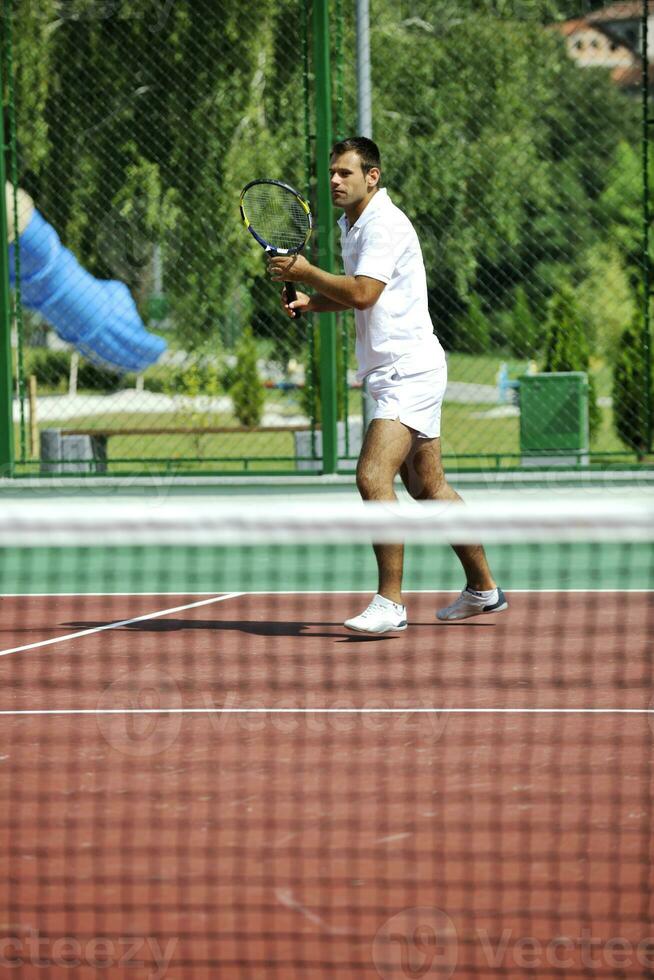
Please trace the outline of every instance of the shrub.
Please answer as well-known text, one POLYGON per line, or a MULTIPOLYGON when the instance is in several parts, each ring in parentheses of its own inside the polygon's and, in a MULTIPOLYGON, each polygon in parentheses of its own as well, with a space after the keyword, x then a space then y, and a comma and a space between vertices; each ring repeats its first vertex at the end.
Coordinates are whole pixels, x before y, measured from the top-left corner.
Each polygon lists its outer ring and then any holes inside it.
POLYGON ((78 372, 78 388, 109 393, 134 384, 134 377, 122 374, 102 368, 80 357, 78 372))
POLYGON ((237 379, 231 388, 230 392, 233 402, 235 415, 242 425, 253 428, 260 424, 263 414, 265 399, 265 390, 257 369, 257 349, 252 329, 248 326, 236 347, 236 364, 235 373, 237 379))
MULTIPOLYGON (((36 378, 37 384, 46 389, 66 390, 69 382, 71 359, 71 351, 42 348, 28 348, 25 353, 25 373, 27 377, 33 374, 36 378)), ((105 392, 112 392, 133 384, 133 375, 123 375, 97 366, 81 357, 79 361, 77 380, 78 389, 105 392)))
POLYGON ((515 291, 513 308, 511 312, 511 316, 508 339, 510 350, 516 357, 533 357, 538 348, 539 325, 531 310, 526 291, 523 286, 518 286, 515 291))
POLYGON ((566 372, 579 371, 588 373, 589 385, 589 425, 591 440, 599 429, 601 421, 601 414, 597 402, 595 381, 589 371, 590 357, 582 319, 577 306, 574 292, 570 286, 563 286, 553 296, 549 304, 545 332, 545 356, 544 371, 549 372, 566 372))
MULTIPOLYGON (((321 333, 315 323, 308 328, 313 330, 313 344, 308 341, 304 351, 304 385, 299 394, 299 400, 302 411, 307 417, 320 425, 322 418, 320 344, 321 333)), ((354 335, 353 318, 347 314, 337 316, 336 355, 336 384, 337 418, 340 422, 346 418, 347 384, 348 367, 344 343, 344 331, 350 331, 349 345, 350 351, 354 351, 354 335)))
POLYGON ((52 350, 45 348, 26 348, 24 362, 26 376, 34 375, 39 386, 50 389, 65 389, 68 384, 70 369, 70 353, 66 350, 52 350))
POLYGON ((319 331, 312 325, 308 328, 314 330, 313 343, 307 342, 304 353, 304 384, 299 393, 300 406, 304 415, 320 424, 322 419, 321 411, 320 384, 319 342, 320 336, 319 331))
POLYGON ((470 353, 487 353, 491 346, 491 324, 483 309, 481 299, 477 294, 473 294, 466 313, 458 320, 453 341, 454 348, 458 351, 470 353))
POLYGON ((173 393, 175 389, 175 378, 179 373, 179 369, 174 366, 167 364, 157 364, 147 369, 145 376, 145 387, 149 392, 160 393, 173 393))
MULTIPOLYGON (((619 350, 613 371, 613 419, 616 432, 622 442, 641 456, 649 451, 648 438, 648 401, 646 389, 646 375, 641 332, 637 316, 631 325, 622 333, 619 350)), ((653 398, 654 392, 650 392, 649 397, 653 398)))
POLYGON ((630 284, 629 275, 617 247, 611 244, 602 244, 591 249, 586 258, 587 273, 578 290, 579 307, 583 312, 587 335, 594 349, 600 354, 614 361, 619 351, 621 336, 633 318, 636 298, 630 284))

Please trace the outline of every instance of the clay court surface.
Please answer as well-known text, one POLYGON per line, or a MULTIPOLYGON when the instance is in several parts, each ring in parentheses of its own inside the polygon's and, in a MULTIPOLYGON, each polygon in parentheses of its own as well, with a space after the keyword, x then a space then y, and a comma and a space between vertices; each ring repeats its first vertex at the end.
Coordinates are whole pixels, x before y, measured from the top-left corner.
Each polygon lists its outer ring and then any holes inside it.
POLYGON ((321 978, 654 976, 651 872, 654 721, 652 712, 652 592, 513 592, 509 613, 456 624, 438 624, 433 615, 453 594, 410 594, 408 632, 374 639, 349 633, 340 624, 365 603, 367 594, 297 594, 5 596, 0 636, 2 851, 2 913, 6 975, 26 977, 321 978), (42 942, 34 963, 35 933, 42 942))

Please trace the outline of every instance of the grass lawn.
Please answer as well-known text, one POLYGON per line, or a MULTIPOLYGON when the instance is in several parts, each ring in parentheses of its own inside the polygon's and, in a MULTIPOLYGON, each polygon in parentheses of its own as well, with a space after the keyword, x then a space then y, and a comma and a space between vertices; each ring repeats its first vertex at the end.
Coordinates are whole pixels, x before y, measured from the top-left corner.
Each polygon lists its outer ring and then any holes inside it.
POLYGON ((510 356, 486 355, 477 355, 452 352, 447 354, 448 372, 448 380, 461 382, 496 386, 498 373, 501 365, 505 363, 508 369, 510 378, 516 379, 526 372, 529 364, 528 359, 518 359, 510 356))
MULTIPOLYGON (((235 433, 196 435, 189 433, 142 436, 114 436, 109 441, 110 473, 183 467, 192 472, 243 472, 247 458, 247 472, 288 470, 294 468, 295 452, 293 432, 263 433, 254 431, 250 433, 235 433)), ((492 404, 468 404, 444 402, 442 446, 449 469, 517 465, 519 461, 519 416, 494 416, 499 407, 492 404)), ((82 415, 64 422, 48 421, 47 427, 102 429, 172 427, 235 426, 238 422, 230 413, 186 412, 145 414, 134 411, 100 415, 82 415)), ((495 386, 500 365, 506 362, 511 379, 527 371, 528 361, 494 355, 470 355, 453 353, 448 356, 449 378, 455 381, 495 386)), ((602 406, 602 424, 591 446, 594 452, 627 452, 613 430, 611 407, 602 406)), ((272 390, 266 396, 268 410, 299 411, 297 394, 272 390)), ((595 373, 598 395, 610 395, 611 373, 606 365, 598 365, 595 373)), ((355 416, 359 403, 359 393, 350 391, 349 411, 355 416)), ((26 459, 36 461, 39 456, 30 457, 28 426, 26 459)), ((16 425, 16 456, 20 450, 19 431, 16 425)))
MULTIPOLYGON (((254 431, 250 433, 193 434, 184 432, 161 435, 113 435, 108 442, 108 454, 111 473, 132 472, 138 469, 151 469, 178 468, 184 461, 195 460, 190 468, 195 472, 223 470, 236 472, 243 471, 243 457, 253 461, 247 465, 248 471, 267 470, 286 470, 294 468, 295 452, 293 432, 270 433, 254 431), (209 461, 216 458, 227 461, 219 463, 209 461)), ((106 429, 196 426, 229 426, 238 424, 231 415, 218 413, 203 421, 192 419, 182 422, 178 415, 162 413, 144 415, 132 412, 99 416, 82 416, 62 422, 51 421, 46 424, 48 428, 101 430, 106 429)), ((15 430, 16 456, 20 451, 20 432, 17 424, 15 430)), ((35 460, 39 457, 30 455, 29 431, 27 437, 27 460, 35 460)))
MULTIPOLYGON (((443 407, 441 445, 443 455, 449 458, 449 467, 456 466, 457 457, 481 455, 491 453, 503 453, 510 454, 519 452, 519 417, 499 418, 476 418, 475 416, 487 412, 492 407, 487 404, 475 405, 446 402, 443 407)), ((476 465, 475 461, 461 458, 460 463, 461 467, 476 465)))
MULTIPOLYGON (((519 454, 519 417, 501 418, 476 418, 477 415, 483 415, 492 407, 487 405, 474 405, 446 403, 443 410, 442 445, 443 453, 453 457, 473 454, 508 453, 519 454)), ((611 453, 628 451, 614 432, 612 414, 610 407, 601 407, 601 425, 593 440, 591 447, 591 451, 611 453)), ((476 465, 473 460, 462 460, 461 465, 476 465)))
MULTIPOLYGON (((288 470, 294 468, 295 452, 293 432, 254 433, 235 433, 195 435, 189 433, 143 436, 114 436, 109 441, 110 473, 133 472, 138 469, 176 469, 185 463, 195 472, 238 472, 244 469, 243 459, 248 458, 247 472, 288 470)), ((476 417, 485 414, 493 406, 445 403, 443 413, 442 449, 450 470, 501 465, 517 465, 519 449, 519 417, 500 418, 476 417), (489 454, 505 455, 504 459, 489 458, 489 454)), ((178 422, 174 416, 136 417, 131 415, 104 416, 101 421, 82 417, 65 423, 62 428, 117 428, 135 426, 171 426, 178 422)), ((613 432, 610 408, 602 408, 602 426, 592 448, 596 452, 619 452, 625 450, 613 432)), ((234 423, 228 418, 212 419, 214 425, 234 423)), ((16 450, 20 446, 16 427, 16 450)))
MULTIPOLYGON (((496 385, 498 372, 502 363, 506 363, 511 380, 517 379, 528 370, 529 359, 519 359, 509 355, 505 357, 497 354, 479 355, 456 353, 448 353, 448 376, 450 380, 469 383, 496 385)), ((601 360, 596 359, 591 364, 591 372, 595 380, 598 397, 609 397, 612 393, 612 372, 611 365, 601 360)))

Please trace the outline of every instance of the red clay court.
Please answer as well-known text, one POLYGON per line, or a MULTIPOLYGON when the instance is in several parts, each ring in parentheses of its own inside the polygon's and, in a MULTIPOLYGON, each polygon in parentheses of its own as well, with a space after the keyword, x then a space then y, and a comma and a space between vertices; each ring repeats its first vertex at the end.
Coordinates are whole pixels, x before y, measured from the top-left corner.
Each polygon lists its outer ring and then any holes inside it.
POLYGON ((11 595, 3 598, 0 792, 6 803, 2 820, 4 965, 10 975, 199 978, 320 978, 654 976, 654 933, 652 893, 652 592, 642 591, 511 591, 509 612, 456 624, 437 624, 433 613, 452 596, 419 591, 409 596, 409 631, 372 639, 349 633, 340 624, 366 597, 330 592, 133 595, 11 595))

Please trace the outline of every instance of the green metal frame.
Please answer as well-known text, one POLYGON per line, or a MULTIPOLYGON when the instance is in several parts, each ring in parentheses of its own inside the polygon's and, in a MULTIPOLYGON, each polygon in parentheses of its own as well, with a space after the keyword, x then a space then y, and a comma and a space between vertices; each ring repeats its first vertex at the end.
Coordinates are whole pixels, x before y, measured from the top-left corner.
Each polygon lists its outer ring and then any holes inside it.
MULTIPOLYGON (((124 458, 111 459, 105 473, 56 473, 56 480, 64 482, 98 476, 109 478, 188 476, 210 477, 267 476, 314 480, 318 474, 314 471, 299 471, 294 468, 295 457, 257 457, 246 456, 193 459, 153 458, 132 459, 124 458), (188 463, 202 464, 202 469, 189 470, 188 463)), ((535 467, 529 469, 530 476, 539 472, 605 473, 617 470, 636 474, 654 471, 654 465, 638 463, 636 453, 626 450, 622 452, 588 453, 589 464, 579 460, 563 465, 535 467)), ((482 481, 484 473, 526 474, 520 463, 520 453, 502 453, 449 455, 445 453, 443 460, 450 477, 456 480, 457 474, 479 474, 482 481)), ((41 477, 38 460, 18 465, 13 475, 17 480, 41 477)), ((338 474, 354 478, 357 456, 343 458, 338 474)), ((53 479, 51 473, 43 479, 53 479)), ((568 451, 564 455, 574 455, 568 451)))
MULTIPOLYGON (((332 110, 329 0, 314 0, 312 14, 315 84, 316 130, 315 150, 316 156, 318 231, 318 261, 321 268, 329 272, 334 272, 334 217, 329 186, 329 153, 332 143, 332 110)), ((338 468, 338 426, 336 316, 333 312, 320 315, 320 360, 323 473, 328 474, 336 473, 338 468)))
POLYGON ((642 98, 642 154, 643 188, 643 249, 642 254, 643 276, 643 333, 642 337, 645 384, 645 395, 647 402, 647 443, 651 452, 653 446, 653 416, 654 412, 651 367, 651 338, 650 301, 652 294, 650 246, 650 189, 649 174, 650 152, 650 131, 654 121, 650 116, 649 79, 649 33, 648 0, 642 0, 641 19, 642 98))
MULTIPOLYGON (((312 152, 307 141, 305 160, 308 180, 314 162, 317 185, 317 242, 316 261, 326 271, 335 272, 335 223, 329 188, 329 151, 332 141, 335 109, 338 135, 342 136, 343 97, 342 52, 337 49, 343 45, 342 0, 324 0, 303 0, 304 29, 305 125, 311 133, 311 112, 313 108, 315 126, 312 152), (332 93, 332 58, 334 43, 336 47, 335 102, 332 93), (313 106, 309 102, 309 78, 313 89, 313 106), (336 16, 336 38, 332 30, 336 16)), ((650 301, 654 291, 650 251, 651 189, 649 172, 653 118, 651 109, 648 49, 650 35, 647 0, 641 0, 642 22, 641 38, 642 70, 642 258, 643 314, 642 345, 647 391, 647 418, 649 446, 651 450, 654 425, 654 406, 652 402, 652 351, 650 301)), ((26 475, 38 468, 38 462, 15 458, 12 406, 14 389, 11 334, 12 304, 9 286, 8 221, 4 191, 0 196, 0 434, 0 475, 26 475)), ((338 437, 339 383, 337 368, 339 335, 336 314, 323 314, 315 320, 314 330, 319 330, 320 355, 319 362, 322 421, 322 472, 326 474, 341 472, 351 474, 355 457, 351 456, 348 444, 339 469, 338 437)), ((186 458, 182 461, 157 458, 143 459, 111 459, 108 469, 125 466, 124 476, 140 473, 198 472, 199 466, 210 466, 212 474, 257 473, 305 475, 295 470, 295 460, 291 457, 243 457, 186 458)), ((469 473, 482 467, 489 470, 508 469, 521 457, 519 453, 492 452, 443 457, 456 470, 469 473)), ((630 466, 637 455, 626 449, 622 452, 589 452, 590 466, 630 466)), ((7 89, 11 38, 5 22, 5 35, 0 40, 0 68, 4 93, 7 89)), ((2 117, 0 113, 0 188, 4 188, 6 139, 2 117)), ((347 355, 346 338, 341 337, 342 355, 347 355)))
MULTIPOLYGON (((0 475, 7 477, 13 475, 14 469, 13 389, 12 350, 11 339, 11 303, 9 275, 8 225, 5 188, 6 184, 5 163, 5 153, 8 149, 5 139, 3 111, 0 111, 0 475)), ((0 44, 0 80, 4 91, 5 69, 4 38, 0 44)))

